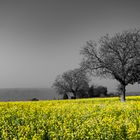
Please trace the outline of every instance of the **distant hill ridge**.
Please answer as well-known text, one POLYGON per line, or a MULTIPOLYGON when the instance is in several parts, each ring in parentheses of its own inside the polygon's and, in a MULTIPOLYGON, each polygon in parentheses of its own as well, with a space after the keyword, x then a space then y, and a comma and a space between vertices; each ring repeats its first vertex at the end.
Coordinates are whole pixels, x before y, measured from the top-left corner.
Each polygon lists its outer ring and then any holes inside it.
POLYGON ((55 92, 56 91, 50 88, 2 88, 4 89, 0 89, 0 101, 22 101, 31 100, 32 98, 36 98, 40 100, 45 100, 58 99, 59 97, 57 93, 55 92))
POLYGON ((126 96, 140 96, 140 92, 128 92, 127 91, 126 96))

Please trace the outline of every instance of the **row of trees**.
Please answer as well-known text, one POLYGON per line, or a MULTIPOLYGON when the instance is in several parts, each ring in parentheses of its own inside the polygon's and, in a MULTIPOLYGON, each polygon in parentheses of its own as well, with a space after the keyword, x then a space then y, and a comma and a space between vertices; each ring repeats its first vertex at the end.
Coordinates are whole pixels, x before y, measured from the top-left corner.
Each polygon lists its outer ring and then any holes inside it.
POLYGON ((103 96, 101 95, 106 96, 107 94, 107 88, 102 86, 93 86, 95 85, 89 86, 89 81, 90 81, 85 71, 84 71, 80 69, 73 69, 75 70, 70 70, 66 72, 65 72, 61 75, 57 76, 57 77, 53 85, 57 91, 60 95, 63 95, 63 99, 74 98, 72 99, 79 98, 96 97, 103 96))
MULTIPOLYGON (((107 93, 107 87, 101 86, 93 86, 93 85, 89 87, 88 90, 81 90, 78 92, 77 93, 77 98, 86 98, 101 97, 105 97, 109 96, 107 93)), ((63 95, 63 99, 67 99, 72 98, 70 99, 75 99, 76 97, 68 93, 64 93, 63 95)))
POLYGON ((107 34, 108 35, 103 36, 97 41, 87 41, 85 45, 81 50, 80 54, 84 57, 80 65, 80 68, 66 72, 61 75, 58 76, 55 81, 53 85, 60 94, 68 93, 69 92, 73 93, 74 97, 77 97, 77 93, 82 91, 79 90, 87 89, 89 80, 87 73, 93 76, 98 76, 106 78, 107 77, 117 80, 120 84, 119 86, 120 92, 120 98, 123 103, 125 100, 126 86, 129 84, 133 84, 140 81, 140 30, 134 29, 135 30, 131 30, 120 32, 122 33, 117 33, 113 36, 112 37, 107 34))

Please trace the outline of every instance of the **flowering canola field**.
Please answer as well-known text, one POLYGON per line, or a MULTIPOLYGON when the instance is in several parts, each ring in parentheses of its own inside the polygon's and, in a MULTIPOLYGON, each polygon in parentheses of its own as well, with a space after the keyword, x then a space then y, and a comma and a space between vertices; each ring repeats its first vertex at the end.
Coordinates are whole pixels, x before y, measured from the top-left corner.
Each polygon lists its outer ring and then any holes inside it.
POLYGON ((125 103, 121 103, 118 98, 106 98, 70 100, 41 101, 35 102, 0 102, 0 140, 84 140, 88 139, 95 140, 140 140, 140 97, 127 97, 127 101, 125 103))

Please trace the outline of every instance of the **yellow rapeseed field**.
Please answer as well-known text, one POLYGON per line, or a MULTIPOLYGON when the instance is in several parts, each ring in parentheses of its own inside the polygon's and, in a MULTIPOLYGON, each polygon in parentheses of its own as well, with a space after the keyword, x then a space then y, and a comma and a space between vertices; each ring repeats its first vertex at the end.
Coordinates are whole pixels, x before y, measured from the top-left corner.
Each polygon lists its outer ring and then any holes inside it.
POLYGON ((96 140, 140 140, 140 97, 127 97, 127 101, 125 103, 121 103, 118 98, 105 98, 70 100, 56 100, 52 101, 24 102, 0 102, 0 140, 83 140, 87 139, 96 140))

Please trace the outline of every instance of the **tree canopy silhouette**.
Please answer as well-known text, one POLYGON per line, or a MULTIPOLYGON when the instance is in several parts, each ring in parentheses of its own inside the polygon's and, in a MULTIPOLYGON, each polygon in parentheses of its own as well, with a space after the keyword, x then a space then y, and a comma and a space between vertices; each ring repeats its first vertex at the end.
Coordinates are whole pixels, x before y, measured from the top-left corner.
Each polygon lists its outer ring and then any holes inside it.
POLYGON ((81 53, 83 56, 83 60, 81 64, 82 68, 93 74, 97 76, 101 76, 110 77, 115 79, 120 83, 121 87, 121 101, 125 101, 125 97, 126 87, 128 84, 132 84, 139 81, 140 67, 140 31, 136 29, 132 30, 131 30, 120 32, 122 33, 117 33, 112 37, 111 38, 108 34, 100 38, 99 42, 93 41, 88 41, 84 47, 82 48, 81 53))
POLYGON ((73 69, 75 70, 70 70, 66 72, 65 71, 62 75, 58 75, 55 80, 54 84, 53 82, 53 86, 57 91, 58 93, 63 95, 67 93, 68 95, 68 93, 72 93, 74 97, 74 98, 78 98, 77 97, 80 93, 81 90, 86 92, 87 91, 89 86, 88 85, 89 80, 87 76, 85 71, 83 71, 80 69, 73 69))

